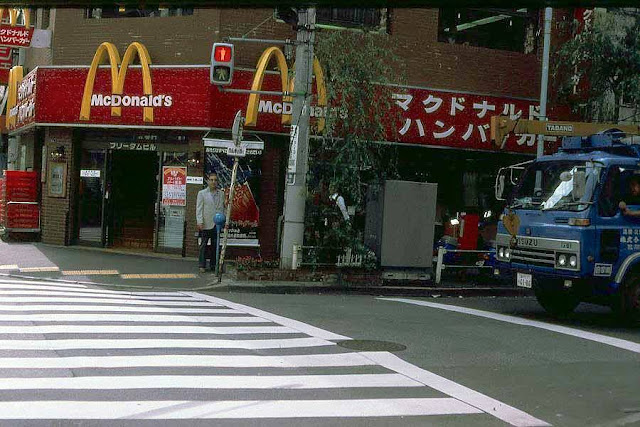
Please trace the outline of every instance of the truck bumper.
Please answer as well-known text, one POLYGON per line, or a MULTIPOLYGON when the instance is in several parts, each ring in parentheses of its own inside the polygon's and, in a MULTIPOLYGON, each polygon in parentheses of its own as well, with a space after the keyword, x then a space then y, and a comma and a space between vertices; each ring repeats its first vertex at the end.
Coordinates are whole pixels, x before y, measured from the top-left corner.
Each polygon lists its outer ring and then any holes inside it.
POLYGON ((530 274, 532 277, 532 287, 534 291, 537 289, 543 290, 569 292, 577 296, 582 301, 592 301, 600 303, 617 293, 618 286, 613 280, 613 278, 607 278, 588 276, 580 276, 574 273, 563 271, 549 270, 551 271, 542 271, 538 268, 519 265, 511 265, 502 263, 498 263, 493 274, 516 287, 516 277, 518 273, 530 274))

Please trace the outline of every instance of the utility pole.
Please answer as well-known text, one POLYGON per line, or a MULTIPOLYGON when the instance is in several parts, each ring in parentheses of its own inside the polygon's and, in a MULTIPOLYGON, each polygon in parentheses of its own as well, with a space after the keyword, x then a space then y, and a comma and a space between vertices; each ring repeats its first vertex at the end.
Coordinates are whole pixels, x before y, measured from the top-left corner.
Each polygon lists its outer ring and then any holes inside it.
MULTIPOLYGON (((548 84, 549 68, 550 48, 551 26, 552 16, 553 18, 552 8, 548 7, 545 10, 544 27, 543 52, 541 76, 540 99, 540 120, 547 121, 547 98, 548 84)), ((544 156, 544 135, 540 135, 538 135, 537 148, 537 158, 544 156)), ((536 192, 542 191, 542 175, 541 171, 536 172, 535 191, 536 192)))
POLYGON ((287 269, 293 269, 297 267, 293 263, 293 253, 294 247, 303 245, 306 195, 306 177, 308 168, 310 103, 312 95, 313 47, 315 40, 315 32, 316 12, 315 8, 300 8, 298 12, 298 22, 296 51, 294 97, 293 104, 289 162, 287 170, 287 184, 285 189, 284 222, 281 251, 281 267, 287 269))

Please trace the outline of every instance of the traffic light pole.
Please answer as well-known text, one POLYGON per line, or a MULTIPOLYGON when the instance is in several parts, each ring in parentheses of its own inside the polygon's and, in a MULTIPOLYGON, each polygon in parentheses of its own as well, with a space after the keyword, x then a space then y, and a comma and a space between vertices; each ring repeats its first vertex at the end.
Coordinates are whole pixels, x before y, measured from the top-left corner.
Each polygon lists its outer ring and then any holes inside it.
POLYGON ((310 104, 312 91, 313 55, 313 47, 315 40, 315 29, 316 13, 315 8, 298 9, 298 26, 296 48, 295 75, 295 81, 292 117, 290 145, 290 155, 287 176, 287 184, 285 189, 284 222, 281 251, 281 268, 292 269, 297 268, 293 264, 293 254, 294 246, 302 246, 304 236, 304 223, 306 196, 306 178, 308 167, 310 104))

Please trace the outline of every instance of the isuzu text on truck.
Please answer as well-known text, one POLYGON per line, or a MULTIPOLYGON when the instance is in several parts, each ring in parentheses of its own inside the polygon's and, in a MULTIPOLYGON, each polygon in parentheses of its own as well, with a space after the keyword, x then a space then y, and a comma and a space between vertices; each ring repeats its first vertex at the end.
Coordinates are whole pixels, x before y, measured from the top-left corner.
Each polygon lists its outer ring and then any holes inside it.
POLYGON ((626 318, 640 318, 640 216, 632 216, 635 211, 640 211, 640 145, 630 144, 631 138, 626 135, 638 134, 638 127, 627 126, 562 122, 514 121, 501 117, 492 118, 492 137, 500 143, 508 132, 565 136, 557 153, 540 157, 532 161, 501 169, 496 180, 496 198, 507 201, 496 239, 496 274, 510 278, 517 287, 532 288, 540 304, 550 313, 560 315, 570 313, 582 300, 611 306, 626 318))

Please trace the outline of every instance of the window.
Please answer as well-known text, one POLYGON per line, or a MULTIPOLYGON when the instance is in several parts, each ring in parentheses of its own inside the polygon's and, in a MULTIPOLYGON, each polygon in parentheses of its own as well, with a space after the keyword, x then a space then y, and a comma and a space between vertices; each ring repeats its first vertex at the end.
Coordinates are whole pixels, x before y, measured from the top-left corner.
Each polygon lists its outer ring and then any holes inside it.
POLYGON ((383 21, 383 17, 386 18, 386 10, 373 8, 318 8, 316 14, 316 20, 317 24, 331 25, 352 28, 357 28, 361 27, 370 28, 375 28, 382 27, 383 21))
POLYGON ((537 45, 539 11, 529 9, 466 9, 444 8, 439 11, 438 41, 442 42, 518 52, 527 54, 535 53, 537 45))
MULTIPOLYGON (((388 13, 388 9, 364 8, 318 8, 316 11, 316 24, 321 27, 324 26, 350 28, 365 28, 370 30, 387 31, 388 13)), ((295 9, 291 7, 276 7, 274 15, 278 21, 293 25, 297 24, 297 13, 295 9)))
POLYGON ((181 16, 188 15, 193 15, 193 8, 172 8, 164 7, 140 9, 134 8, 130 8, 123 6, 117 7, 95 8, 87 9, 87 18, 92 19, 121 18, 155 17, 181 16))

